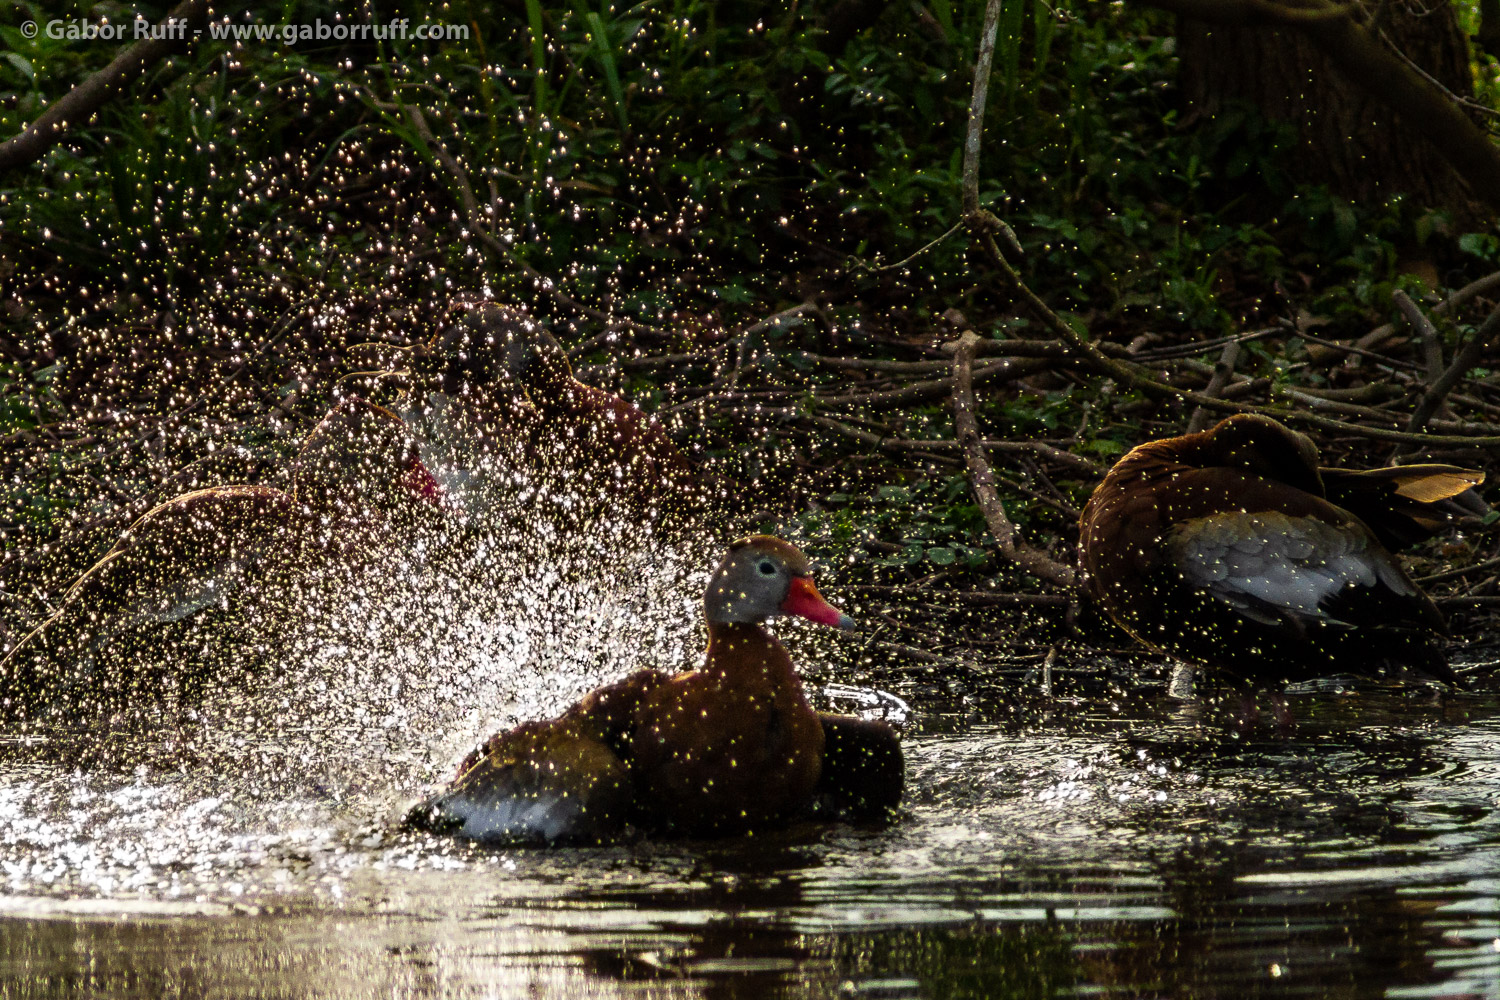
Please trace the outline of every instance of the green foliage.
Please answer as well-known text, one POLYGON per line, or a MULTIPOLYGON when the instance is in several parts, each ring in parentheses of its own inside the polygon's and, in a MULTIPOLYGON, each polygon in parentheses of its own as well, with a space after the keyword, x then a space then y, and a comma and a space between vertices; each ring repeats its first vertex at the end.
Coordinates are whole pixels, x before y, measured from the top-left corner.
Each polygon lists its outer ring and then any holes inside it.
MULTIPOLYGON (((353 285, 380 284, 357 243, 399 236, 413 208, 439 226, 458 213, 465 232, 440 250, 450 282, 523 292, 515 274, 494 274, 493 246, 482 246, 463 216, 471 203, 508 255, 564 282, 568 292, 655 321, 679 311, 738 306, 765 298, 789 272, 826 268, 831 253, 848 261, 907 258, 959 217, 961 148, 982 6, 950 4, 890 9, 836 51, 827 47, 819 12, 726 11, 705 0, 608 5, 527 3, 515 8, 463 3, 445 18, 474 28, 469 41, 202 45, 186 73, 176 59, 139 84, 140 105, 115 104, 22 183, 2 224, 10 237, 138 295, 171 300, 224 260, 349 267, 353 285), (338 191, 373 177, 380 156, 408 175, 380 220, 349 218, 338 191), (354 145, 365 155, 352 168, 334 169, 354 145), (333 228, 335 239, 307 242, 314 228, 333 228)), ((1065 308, 1104 309, 1112 321, 1224 333, 1254 319, 1241 302, 1225 301, 1225 272, 1250 269, 1269 287, 1317 257, 1322 285, 1339 289, 1356 270, 1370 283, 1352 299, 1367 308, 1392 286, 1394 233, 1370 226, 1370 213, 1286 182, 1287 134, 1236 108, 1191 131, 1180 128, 1168 23, 1151 14, 1035 0, 1003 6, 980 195, 1021 234, 1034 282, 1065 308), (1274 233, 1236 217, 1244 205, 1281 202, 1287 223, 1274 233)), ((5 35, 10 50, 0 68, 0 125, 14 129, 93 67, 103 47, 5 35)), ((907 274, 864 282, 887 292, 914 281, 961 302, 973 293, 961 240, 934 248, 907 274)), ((280 26, 336 16, 334 4, 288 2, 268 17, 280 26)), ((414 8, 380 13, 419 21, 434 15, 414 8)))
POLYGON ((1458 241, 1459 248, 1464 252, 1490 264, 1500 261, 1500 239, 1490 233, 1468 233, 1461 236, 1458 241))
POLYGON ((85 134, 81 153, 60 148, 51 159, 53 185, 26 203, 21 235, 49 244, 73 264, 97 271, 126 286, 171 287, 181 271, 196 272, 223 253, 238 209, 233 179, 214 176, 212 152, 232 145, 222 73, 195 86, 186 85, 187 98, 164 106, 160 115, 143 118, 110 115, 111 123, 85 134))
MULTIPOLYGON (((1022 338, 1039 334, 956 237, 927 247, 961 217, 962 152, 982 4, 886 5, 872 22, 832 40, 828 5, 722 5, 706 0, 460 2, 440 10, 397 3, 374 19, 468 25, 468 41, 393 39, 296 44, 205 42, 161 65, 0 192, 5 280, 32 290, 25 322, 44 330, 97 305, 123 325, 157 314, 174 318, 174 350, 258 344, 243 363, 268 385, 316 396, 283 333, 295 327, 308 354, 340 338, 409 342, 455 293, 483 293, 552 310, 546 291, 672 330, 673 350, 723 351, 700 332, 812 298, 828 303, 840 348, 910 361, 951 307, 982 329, 1022 338), (862 322, 882 337, 851 333, 862 322)), ((1239 332, 1306 309, 1342 337, 1389 313, 1390 292, 1404 284, 1398 249, 1449 250, 1444 219, 1407 203, 1363 207, 1291 182, 1289 133, 1238 107, 1190 124, 1182 121, 1172 21, 1139 6, 1024 0, 1003 5, 983 148, 980 199, 1020 235, 1026 278, 1059 312, 1118 344, 1143 336, 1184 341, 1239 332)), ((961 480, 930 470, 888 477, 870 498, 849 488, 806 517, 808 532, 901 544, 881 557, 890 568, 994 570, 984 525, 961 480)), ((1120 455, 1138 430, 1090 417, 1108 408, 1097 380, 1076 378, 1070 386, 981 399, 986 434, 1062 438, 1088 427, 1071 448, 1105 462, 1120 455)), ((0 28, 0 129, 11 134, 115 53, 111 46, 20 36, 19 16, 0 28)), ((0 388, 0 434, 53 412, 35 407, 38 372, 6 372, 0 388)), ((775 331, 744 347, 767 370, 816 384, 795 353, 813 347, 775 331)), ((274 27, 348 16, 332 0, 294 0, 246 14, 274 27)), ((1500 261, 1500 243, 1489 233, 1468 233, 1452 247, 1479 266, 1500 261)), ((1250 344, 1239 370, 1290 379, 1287 360, 1250 344)), ((1066 531, 1063 520, 1015 496, 1013 518, 1066 531)), ((18 13, 41 22, 60 15, 28 1, 18 13)), ((918 415, 936 436, 951 431, 931 410, 918 415)), ((654 372, 632 387, 655 403, 654 372)))
POLYGON ((56 419, 60 407, 50 388, 56 376, 59 366, 54 364, 27 374, 14 365, 0 366, 0 434, 34 430, 43 424, 56 419))
POLYGON ((982 513, 973 498, 966 479, 958 475, 935 479, 921 479, 906 485, 887 485, 877 488, 871 497, 834 492, 824 498, 832 509, 805 513, 798 528, 803 537, 823 540, 824 544, 839 551, 863 539, 898 540, 899 551, 869 557, 873 565, 891 568, 920 567, 927 572, 950 567, 975 571, 992 564, 992 554, 977 542, 987 539, 982 513))

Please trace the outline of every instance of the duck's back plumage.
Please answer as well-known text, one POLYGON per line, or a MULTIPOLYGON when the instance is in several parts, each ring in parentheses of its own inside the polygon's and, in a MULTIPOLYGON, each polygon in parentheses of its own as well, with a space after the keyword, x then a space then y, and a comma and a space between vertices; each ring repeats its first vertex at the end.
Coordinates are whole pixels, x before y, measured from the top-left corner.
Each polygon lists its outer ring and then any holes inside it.
POLYGON ((1411 666, 1441 680, 1455 680, 1443 651, 1444 619, 1362 519, 1327 500, 1314 449, 1306 438, 1264 418, 1232 418, 1207 431, 1139 446, 1116 465, 1088 502, 1080 522, 1080 561, 1084 591, 1118 623, 1151 647, 1258 682, 1277 683, 1333 674, 1399 672, 1411 666))

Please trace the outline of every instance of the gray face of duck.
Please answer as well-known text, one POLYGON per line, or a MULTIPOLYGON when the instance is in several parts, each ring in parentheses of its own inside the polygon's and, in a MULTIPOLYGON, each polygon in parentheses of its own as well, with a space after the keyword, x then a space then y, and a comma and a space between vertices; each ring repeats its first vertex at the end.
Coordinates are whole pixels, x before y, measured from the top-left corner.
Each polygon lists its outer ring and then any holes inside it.
POLYGON ((813 583, 810 562, 795 546, 771 536, 752 536, 733 543, 724 559, 711 578, 705 596, 705 614, 710 623, 760 623, 775 615, 789 614, 841 629, 855 629, 856 621, 831 606, 819 595, 813 583))

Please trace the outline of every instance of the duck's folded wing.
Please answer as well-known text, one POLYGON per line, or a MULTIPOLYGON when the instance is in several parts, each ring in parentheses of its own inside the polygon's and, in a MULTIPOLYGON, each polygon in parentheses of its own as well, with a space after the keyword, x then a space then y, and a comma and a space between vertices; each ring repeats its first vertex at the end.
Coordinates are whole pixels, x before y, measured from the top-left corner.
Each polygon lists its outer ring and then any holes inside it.
POLYGON ((1476 489, 1486 478, 1482 471, 1435 463, 1365 470, 1319 469, 1328 501, 1360 518, 1389 549, 1409 547, 1460 521, 1485 518, 1492 509, 1476 489))
POLYGON ((241 588, 246 574, 260 565, 269 551, 287 541, 293 507, 289 497, 274 489, 255 486, 223 486, 192 492, 161 504, 138 519, 103 557, 68 589, 55 613, 26 636, 0 662, 0 674, 16 704, 15 690, 78 680, 89 672, 80 662, 129 628, 151 628, 190 617, 206 607, 220 605, 241 588), (58 666, 70 668, 69 677, 55 673, 58 666))
POLYGON ((824 755, 816 793, 836 814, 856 820, 890 819, 899 806, 904 787, 904 760, 899 738, 894 728, 886 722, 819 712, 824 734, 824 755))
POLYGON ((1167 538, 1166 551, 1172 566, 1190 586, 1234 608, 1245 618, 1271 626, 1303 629, 1314 625, 1337 628, 1406 628, 1442 631, 1445 625, 1439 611, 1368 531, 1353 523, 1337 524, 1314 517, 1270 512, 1255 513, 1229 512, 1189 520, 1175 527, 1167 538))
POLYGON ((415 807, 407 816, 407 826, 489 843, 599 842, 619 835, 623 830, 633 796, 629 768, 611 748, 561 719, 548 722, 525 724, 492 739, 477 762, 461 774, 448 789, 415 807))

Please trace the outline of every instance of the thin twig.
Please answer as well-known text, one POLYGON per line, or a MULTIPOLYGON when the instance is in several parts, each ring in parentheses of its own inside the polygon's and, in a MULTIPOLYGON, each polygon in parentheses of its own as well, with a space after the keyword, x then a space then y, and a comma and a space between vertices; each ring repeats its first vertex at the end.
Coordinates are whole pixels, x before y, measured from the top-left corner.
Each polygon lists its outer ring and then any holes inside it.
POLYGON ((961 219, 941 235, 900 261, 886 265, 873 265, 865 264, 863 268, 871 273, 881 273, 904 268, 919 257, 930 251, 948 239, 964 225, 961 219))
MULTIPOLYGON (((1366 347, 1358 346, 1368 338, 1362 338, 1353 345, 1316 336, 1300 329, 1295 332, 1296 336, 1313 346, 1348 355, 1345 360, 1346 368, 1358 368, 1357 362, 1367 360, 1397 371, 1421 373, 1421 366, 1406 360, 1394 358, 1366 347)), ((1329 363, 1320 359, 1314 351, 1308 350, 1309 359, 1317 364, 1329 363)), ((1388 328, 1395 329, 1389 323, 1388 328)))
POLYGON ((759 359, 750 359, 750 343, 754 335, 780 326, 785 321, 818 311, 817 305, 811 301, 798 305, 763 318, 746 326, 729 338, 729 343, 735 346, 734 361, 729 370, 714 380, 715 388, 736 388, 744 372, 759 365, 759 359))
MULTIPOLYGON (((880 434, 849 425, 847 422, 819 415, 805 415, 804 420, 848 436, 868 445, 886 450, 907 452, 914 451, 945 451, 962 450, 957 440, 915 440, 880 434)), ((985 450, 1033 454, 1093 478, 1102 478, 1107 469, 1098 463, 1044 442, 985 439, 979 443, 985 450)))
POLYGON ((185 24, 187 31, 161 30, 127 48, 102 69, 93 74, 47 108, 22 132, 0 144, 0 172, 34 162, 60 140, 70 127, 86 122, 113 96, 137 78, 149 67, 179 48, 195 35, 192 29, 206 23, 210 5, 209 0, 185 0, 169 12, 159 28, 177 23, 185 24))
MULTIPOLYGON (((811 403, 821 409, 862 406, 887 407, 946 397, 952 393, 953 381, 951 377, 917 382, 901 388, 864 393, 814 396, 811 403)), ((981 366, 972 372, 973 382, 978 383, 994 381, 1011 381, 1029 374, 1050 370, 1052 366, 1047 359, 1007 359, 981 366)))
POLYGON ((1017 530, 1006 514, 997 492, 994 474, 984 456, 976 418, 974 414, 973 369, 974 348, 980 339, 969 330, 960 338, 954 351, 952 400, 958 441, 963 450, 972 488, 986 521, 1004 556, 1019 567, 1041 579, 1066 587, 1073 587, 1075 575, 1072 568, 1055 560, 1044 552, 1030 547, 1020 540, 1017 530))
MULTIPOLYGON (((1214 397, 1221 397, 1232 375, 1240 353, 1240 341, 1230 341, 1224 347, 1206 386, 1203 390, 1203 394, 1214 397)), ((1210 419, 1209 411, 1200 406, 1195 409, 1186 428, 1189 433, 1195 433, 1206 428, 1210 419)))
POLYGON ((902 374, 928 374, 951 369, 951 360, 909 361, 897 361, 882 359, 846 358, 819 355, 801 351, 799 357, 803 360, 826 367, 844 370, 873 373, 902 374))
POLYGON ((1473 573, 1491 570, 1500 567, 1500 558, 1492 558, 1475 564, 1451 569, 1422 577, 1417 577, 1415 582, 1425 586, 1434 583, 1469 575, 1473 573))
POLYGON ((981 666, 980 662, 935 653, 911 645, 884 640, 875 640, 874 646, 909 657, 919 662, 972 669, 977 669, 981 666))
POLYGON ((1215 349, 1231 343, 1242 344, 1278 335, 1289 336, 1291 332, 1282 326, 1273 326, 1209 340, 1176 345, 1140 351, 1128 356, 1139 363, 1147 363, 1197 357, 1215 349))
POLYGON ((925 587, 920 588, 907 586, 866 584, 862 585, 844 585, 839 588, 841 592, 845 592, 892 598, 915 597, 925 600, 939 600, 963 605, 1013 607, 1069 607, 1073 598, 1062 594, 1039 594, 1011 593, 969 590, 965 591, 937 590, 925 587))
MULTIPOLYGON (((1095 478, 1102 478, 1107 469, 1098 463, 1042 442, 984 439, 980 443, 986 450, 1031 453, 1095 478)), ((897 439, 889 442, 892 448, 941 451, 960 448, 958 441, 928 440, 903 440, 897 439)))
POLYGON ((751 323, 732 336, 737 337, 743 337, 761 332, 780 325, 788 320, 805 316, 818 314, 821 308, 813 301, 806 301, 800 304, 762 318, 751 323))
POLYGON ((1476 100, 1459 95, 1411 58, 1390 36, 1382 27, 1374 32, 1385 44, 1386 49, 1406 64, 1408 68, 1422 77, 1450 101, 1470 111, 1494 118, 1500 118, 1500 110, 1489 107, 1476 100))

